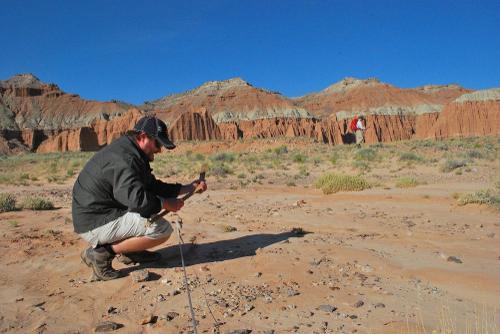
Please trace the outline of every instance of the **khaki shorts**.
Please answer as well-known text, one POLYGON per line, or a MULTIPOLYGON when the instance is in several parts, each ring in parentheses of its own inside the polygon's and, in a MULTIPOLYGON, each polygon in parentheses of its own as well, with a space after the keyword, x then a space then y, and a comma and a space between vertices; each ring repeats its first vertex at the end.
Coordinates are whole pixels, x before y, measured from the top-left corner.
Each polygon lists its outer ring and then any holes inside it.
POLYGON ((119 241, 134 237, 144 236, 151 239, 160 239, 168 237, 172 234, 173 230, 170 223, 161 217, 157 222, 149 224, 147 219, 142 217, 137 213, 127 212, 126 214, 104 225, 87 232, 80 234, 80 236, 90 244, 94 248, 100 245, 110 244, 119 241))
POLYGON ((355 134, 356 138, 356 144, 359 144, 364 143, 364 134, 362 130, 356 130, 355 134))

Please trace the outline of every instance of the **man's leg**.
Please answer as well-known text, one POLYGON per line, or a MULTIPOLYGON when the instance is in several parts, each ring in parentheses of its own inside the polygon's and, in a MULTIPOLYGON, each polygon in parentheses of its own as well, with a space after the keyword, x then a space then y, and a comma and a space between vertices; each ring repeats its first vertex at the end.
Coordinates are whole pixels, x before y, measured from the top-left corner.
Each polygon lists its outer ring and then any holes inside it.
POLYGON ((156 239, 152 239, 146 236, 134 237, 114 243, 112 246, 113 251, 118 254, 127 253, 137 252, 146 250, 152 248, 161 244, 165 242, 169 239, 170 235, 162 238, 156 239))
POLYGON ((82 259, 88 266, 92 268, 95 275, 98 279, 105 280, 113 279, 119 277, 119 272, 113 269, 111 264, 116 255, 119 254, 118 260, 126 264, 139 263, 157 261, 161 259, 161 255, 158 253, 145 251, 145 249, 154 247, 166 241, 173 231, 171 225, 166 221, 162 219, 157 223, 151 224, 147 224, 147 220, 141 217, 136 213, 126 213, 125 215, 105 225, 80 235, 92 245, 82 253, 82 259))

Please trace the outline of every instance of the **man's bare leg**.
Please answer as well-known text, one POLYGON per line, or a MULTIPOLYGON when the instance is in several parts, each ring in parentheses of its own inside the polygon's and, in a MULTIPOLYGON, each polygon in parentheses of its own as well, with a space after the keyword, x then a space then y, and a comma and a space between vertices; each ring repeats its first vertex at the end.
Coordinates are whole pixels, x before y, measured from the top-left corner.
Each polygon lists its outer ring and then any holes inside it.
POLYGON ((112 245, 113 251, 118 254, 126 253, 130 253, 142 251, 152 248, 161 244, 165 242, 169 239, 169 236, 159 239, 153 239, 143 236, 139 237, 134 237, 124 240, 112 245))

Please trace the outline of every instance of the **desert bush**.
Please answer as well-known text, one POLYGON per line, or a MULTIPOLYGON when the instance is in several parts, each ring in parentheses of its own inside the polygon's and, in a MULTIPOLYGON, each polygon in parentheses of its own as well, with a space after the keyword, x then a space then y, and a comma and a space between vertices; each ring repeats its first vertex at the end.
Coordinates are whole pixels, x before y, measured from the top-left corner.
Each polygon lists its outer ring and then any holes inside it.
POLYGON ((52 202, 41 198, 33 196, 29 196, 24 199, 22 203, 22 207, 23 209, 36 210, 50 210, 54 209, 54 206, 52 202))
POLYGON ((209 174, 214 176, 221 177, 225 177, 229 174, 232 174, 232 171, 227 165, 223 164, 218 164, 211 166, 209 170, 209 174))
POLYGON ((232 232, 237 231, 237 228, 233 226, 229 225, 223 225, 223 227, 222 227, 224 232, 229 233, 227 232, 232 232))
POLYGON ((355 153, 354 158, 355 160, 362 161, 373 161, 376 159, 377 155, 376 151, 374 149, 370 148, 362 148, 364 149, 360 149, 355 153))
POLYGON ((297 163, 304 163, 307 159, 307 158, 304 154, 300 153, 297 153, 293 155, 293 161, 297 163))
POLYGON ((301 165, 303 166, 300 166, 299 170, 299 174, 301 177, 305 177, 310 175, 309 171, 308 171, 306 166, 305 165, 301 165))
POLYGON ((202 161, 205 160, 205 156, 204 155, 200 153, 196 153, 194 156, 194 160, 198 161, 202 161))
POLYGON ((439 150, 444 151, 448 151, 448 149, 449 149, 447 144, 442 142, 441 142, 437 144, 436 147, 439 150))
POLYGON ((7 212, 16 210, 16 200, 15 196, 7 193, 0 193, 0 212, 7 212))
POLYGON ((440 171, 443 172, 450 172, 458 168, 466 166, 466 164, 467 164, 465 160, 455 160, 447 159, 440 167, 440 171))
POLYGON ((404 152, 399 155, 399 160, 402 161, 415 162, 419 162, 423 161, 423 158, 415 153, 413 152, 404 152))
POLYGON ((483 204, 491 206, 497 208, 495 209, 500 209, 500 192, 489 189, 487 190, 483 190, 472 193, 461 195, 458 199, 458 205, 477 204, 483 204))
POLYGON ((369 171, 370 169, 370 167, 367 162, 363 161, 362 161, 357 160, 352 163, 352 167, 353 167, 361 171, 369 171))
POLYGON ((236 155, 233 153, 221 152, 223 153, 218 153, 212 156, 210 159, 214 161, 232 162, 236 159, 236 155))
POLYGON ((396 186, 400 188, 408 188, 417 186, 419 183, 415 178, 409 177, 400 177, 396 182, 396 186))
POLYGON ((285 184, 289 187, 295 187, 296 185, 296 183, 292 181, 289 181, 285 184))
POLYGON ((340 191, 360 191, 371 187, 369 183, 363 178, 359 176, 342 175, 329 173, 322 176, 317 179, 315 183, 315 187, 321 189, 324 194, 329 194, 334 193, 340 191))
POLYGON ((339 154, 337 152, 333 152, 335 153, 332 153, 329 159, 329 160, 333 165, 337 164, 340 158, 339 154))
POLYGON ((288 149, 286 145, 281 145, 283 146, 280 146, 276 148, 274 148, 273 153, 277 155, 281 155, 286 154, 288 153, 288 149))
POLYGON ((482 159, 484 156, 480 151, 476 150, 469 150, 468 152, 467 150, 466 156, 471 159, 482 159))

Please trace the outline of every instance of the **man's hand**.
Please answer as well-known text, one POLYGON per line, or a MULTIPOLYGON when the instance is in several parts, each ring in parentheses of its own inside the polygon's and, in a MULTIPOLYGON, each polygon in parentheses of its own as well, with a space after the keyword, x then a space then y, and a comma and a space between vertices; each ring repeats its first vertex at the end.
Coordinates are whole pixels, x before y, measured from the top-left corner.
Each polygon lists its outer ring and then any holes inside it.
POLYGON ((207 190, 207 185, 205 181, 204 180, 200 181, 201 180, 196 180, 191 183, 192 187, 193 186, 195 194, 196 193, 201 193, 207 190))
POLYGON ((176 212, 180 210, 184 205, 184 201, 182 199, 174 198, 168 198, 163 201, 163 209, 164 209, 170 212, 176 212))

